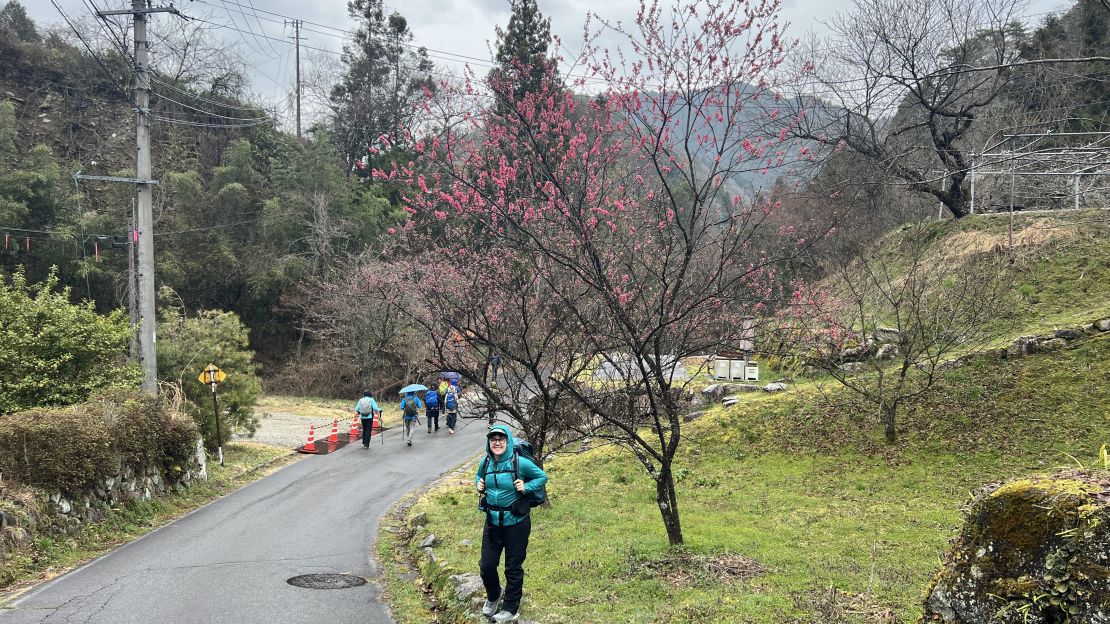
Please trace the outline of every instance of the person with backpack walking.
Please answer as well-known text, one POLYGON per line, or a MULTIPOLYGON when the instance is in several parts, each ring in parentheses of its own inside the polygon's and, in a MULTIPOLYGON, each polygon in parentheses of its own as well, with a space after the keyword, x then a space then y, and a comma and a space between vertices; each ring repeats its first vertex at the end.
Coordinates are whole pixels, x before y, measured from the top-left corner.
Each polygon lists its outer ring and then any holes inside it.
POLYGON ((369 389, 364 391, 363 395, 356 404, 354 411, 359 418, 362 429, 362 440, 363 448, 369 448, 373 427, 373 420, 376 414, 380 415, 382 410, 373 396, 373 392, 369 389))
POLYGON ((545 472, 522 453, 515 452, 513 439, 508 427, 502 424, 491 426, 487 434, 487 452, 476 475, 476 487, 480 497, 479 508, 486 516, 483 532, 479 569, 486 593, 482 614, 498 623, 518 621, 524 581, 524 564, 531 529, 530 508, 542 495, 548 478, 545 472), (501 585, 497 569, 503 552, 505 560, 505 587, 501 585))
POLYGON ((433 431, 433 420, 434 422, 434 429, 437 433, 439 429, 439 416, 440 408, 439 395, 437 390, 433 388, 428 390, 425 395, 424 401, 426 408, 427 431, 430 435, 433 431))
POLYGON ((419 411, 425 407, 415 392, 408 392, 402 400, 400 405, 403 417, 403 438, 408 446, 412 446, 412 439, 415 429, 418 424, 419 411))
POLYGON ((446 423, 449 434, 454 434, 457 422, 458 408, 458 399, 459 389, 454 379, 447 387, 444 397, 444 408, 446 412, 446 423))

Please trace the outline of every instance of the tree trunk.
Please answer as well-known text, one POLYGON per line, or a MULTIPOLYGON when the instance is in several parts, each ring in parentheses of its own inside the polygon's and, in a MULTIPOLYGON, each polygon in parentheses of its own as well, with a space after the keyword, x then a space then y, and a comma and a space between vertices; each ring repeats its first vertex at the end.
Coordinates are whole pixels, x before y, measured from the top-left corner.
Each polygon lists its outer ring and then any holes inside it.
POLYGON ((880 402, 881 417, 881 421, 884 426, 886 441, 890 444, 895 443, 897 439, 895 420, 897 403, 892 403, 880 402))
POLYGON ((669 465, 663 465, 656 480, 657 490, 657 501, 667 533, 669 544, 675 546, 684 544, 680 522, 680 518, 672 472, 669 465))

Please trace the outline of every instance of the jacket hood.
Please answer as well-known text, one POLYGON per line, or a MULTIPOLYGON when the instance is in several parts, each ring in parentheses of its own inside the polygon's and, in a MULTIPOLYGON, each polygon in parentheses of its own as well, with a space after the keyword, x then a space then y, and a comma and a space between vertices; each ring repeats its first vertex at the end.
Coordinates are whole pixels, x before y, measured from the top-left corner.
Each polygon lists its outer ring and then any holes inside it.
POLYGON ((509 427, 503 424, 492 425, 487 433, 487 442, 486 447, 487 455, 491 461, 505 461, 512 458, 514 451, 514 440, 509 427), (503 455, 498 459, 494 457, 489 442, 489 434, 496 431, 502 433, 507 437, 506 449, 503 455))

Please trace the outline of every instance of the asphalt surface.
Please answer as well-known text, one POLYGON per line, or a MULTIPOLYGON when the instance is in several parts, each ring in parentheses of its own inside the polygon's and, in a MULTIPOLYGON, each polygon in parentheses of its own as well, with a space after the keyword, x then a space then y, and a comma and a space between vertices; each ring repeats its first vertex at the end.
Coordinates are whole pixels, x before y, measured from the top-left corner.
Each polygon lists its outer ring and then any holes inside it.
POLYGON ((384 447, 376 438, 368 451, 356 443, 328 455, 307 457, 33 590, 0 609, 0 622, 5 624, 42 623, 248 623, 289 624, 312 622, 382 624, 393 622, 380 600, 379 569, 372 556, 381 516, 403 495, 484 451, 485 420, 460 419, 460 430, 449 436, 441 421, 441 431, 428 436, 422 426, 410 448, 401 443, 399 427, 385 432, 384 447), (287 579, 301 574, 347 573, 371 579, 365 586, 346 589, 304 589, 287 584, 287 579))

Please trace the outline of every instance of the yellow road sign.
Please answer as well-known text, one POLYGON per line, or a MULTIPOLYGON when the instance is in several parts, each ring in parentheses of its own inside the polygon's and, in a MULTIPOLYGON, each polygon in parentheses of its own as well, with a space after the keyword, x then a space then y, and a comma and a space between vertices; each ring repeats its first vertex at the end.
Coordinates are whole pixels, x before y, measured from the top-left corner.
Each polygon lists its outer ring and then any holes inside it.
POLYGON ((204 384, 221 383, 226 379, 227 375, 214 364, 209 364, 201 373, 198 378, 200 382, 204 384))

